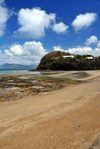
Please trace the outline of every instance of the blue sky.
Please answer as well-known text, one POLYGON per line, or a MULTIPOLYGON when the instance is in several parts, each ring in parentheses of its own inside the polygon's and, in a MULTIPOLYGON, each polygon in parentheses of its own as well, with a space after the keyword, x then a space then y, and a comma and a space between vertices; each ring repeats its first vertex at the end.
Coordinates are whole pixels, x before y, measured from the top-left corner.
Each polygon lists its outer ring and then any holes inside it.
POLYGON ((52 51, 56 51, 58 50, 68 52, 72 54, 91 54, 95 56, 100 56, 100 1, 98 0, 60 0, 56 1, 56 0, 16 0, 18 1, 10 0, 0 0, 0 58, 0 64, 8 63, 29 64, 27 65, 34 64, 38 64, 43 56, 48 53, 52 51))

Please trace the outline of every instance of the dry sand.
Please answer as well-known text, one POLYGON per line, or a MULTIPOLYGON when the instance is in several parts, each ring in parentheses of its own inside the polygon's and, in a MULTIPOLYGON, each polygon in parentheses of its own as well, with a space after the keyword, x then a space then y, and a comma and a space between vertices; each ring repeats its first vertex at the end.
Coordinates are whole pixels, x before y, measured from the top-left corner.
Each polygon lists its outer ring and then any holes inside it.
POLYGON ((23 99, 18 100, 13 102, 0 103, 0 149, 99 149, 100 147, 100 79, 99 74, 99 70, 97 73, 93 73, 91 77, 95 79, 87 78, 91 79, 83 83, 69 86, 63 89, 62 89, 47 93, 43 93, 33 96, 28 96, 23 99))

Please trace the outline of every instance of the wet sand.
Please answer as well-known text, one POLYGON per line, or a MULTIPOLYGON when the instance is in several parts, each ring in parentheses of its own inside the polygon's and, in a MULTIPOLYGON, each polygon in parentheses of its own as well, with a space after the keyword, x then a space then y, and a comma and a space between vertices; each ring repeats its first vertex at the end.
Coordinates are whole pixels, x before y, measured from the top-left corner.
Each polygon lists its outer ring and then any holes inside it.
MULTIPOLYGON (((8 102, 0 103, 0 148, 3 149, 96 149, 100 148, 100 91, 100 81, 99 72, 91 71, 90 74, 91 76, 84 78, 85 82, 78 84, 70 85, 62 89, 51 92, 45 93, 41 93, 37 95, 24 97, 24 98, 13 102, 13 101, 8 102)), ((60 77, 64 75, 61 71, 60 77)))
POLYGON ((90 70, 84 71, 85 70, 81 71, 55 71, 45 72, 42 74, 49 76, 47 77, 60 78, 70 79, 77 80, 83 80, 83 81, 87 80, 100 76, 100 70, 90 70))
POLYGON ((71 84, 71 85, 74 84, 81 83, 81 81, 77 81, 68 79, 62 79, 52 78, 44 76, 26 75, 28 76, 24 75, 20 75, 22 76, 16 75, 17 76, 13 75, 8 76, 10 75, 5 76, 7 75, 3 76, 0 76, 0 102, 11 101, 13 101, 21 99, 24 97, 29 96, 27 95, 31 95, 33 96, 44 92, 44 93, 60 89, 65 87, 71 84))

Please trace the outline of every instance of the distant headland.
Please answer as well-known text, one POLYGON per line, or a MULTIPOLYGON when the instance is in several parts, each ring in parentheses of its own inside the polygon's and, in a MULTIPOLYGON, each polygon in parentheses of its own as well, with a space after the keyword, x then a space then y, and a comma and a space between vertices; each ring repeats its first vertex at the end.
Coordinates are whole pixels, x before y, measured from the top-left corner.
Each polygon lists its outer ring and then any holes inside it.
POLYGON ((2 69, 3 70, 7 70, 5 69, 11 70, 15 69, 16 70, 24 70, 27 69, 25 70, 29 69, 27 70, 36 69, 36 66, 34 65, 26 65, 16 64, 12 64, 6 63, 2 65, 0 65, 0 71, 2 69))

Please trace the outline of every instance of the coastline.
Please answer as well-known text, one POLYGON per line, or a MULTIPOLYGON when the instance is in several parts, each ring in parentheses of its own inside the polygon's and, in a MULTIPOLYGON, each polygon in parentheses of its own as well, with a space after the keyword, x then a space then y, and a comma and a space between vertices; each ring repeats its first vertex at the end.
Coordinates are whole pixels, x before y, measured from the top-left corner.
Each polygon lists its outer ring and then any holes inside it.
POLYGON ((26 96, 31 95, 33 96, 41 93, 45 93, 57 90, 65 87, 71 84, 76 84, 82 82, 80 81, 76 81, 68 79, 52 78, 45 76, 39 72, 36 73, 22 74, 21 75, 17 74, 6 74, 0 75, 0 102, 14 101, 17 100, 24 98, 26 96))
MULTIPOLYGON (((20 148, 28 148, 43 149, 54 148, 58 149, 62 148, 73 149, 79 148, 80 149, 84 149, 88 148, 92 149, 92 147, 100 147, 98 141, 100 138, 100 109, 99 111, 100 103, 100 81, 99 72, 96 71, 94 72, 91 71, 89 76, 83 79, 85 80, 80 83, 76 83, 72 85, 72 83, 65 87, 58 90, 47 92, 40 92, 39 94, 35 94, 34 96, 30 94, 25 96, 19 100, 3 102, 0 103, 0 111, 1 109, 0 116, 0 148, 4 148, 8 149, 13 148, 17 149, 20 148)), ((53 76, 60 74, 60 77, 66 74, 65 72, 53 72, 53 76)), ((49 78, 47 74, 48 77, 41 77, 47 82, 49 78)), ((28 77, 27 75, 25 76, 19 76, 22 77, 28 77)))
POLYGON ((40 71, 42 72, 36 71, 31 73, 27 71, 18 71, 17 75, 13 70, 12 73, 13 74, 0 74, 0 102, 11 101, 13 101, 21 99, 29 95, 36 95, 40 93, 45 93, 57 90, 73 84, 81 83, 85 81, 87 81, 100 76, 100 70, 97 70, 93 71, 40 71))

